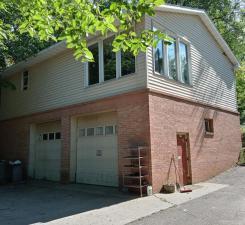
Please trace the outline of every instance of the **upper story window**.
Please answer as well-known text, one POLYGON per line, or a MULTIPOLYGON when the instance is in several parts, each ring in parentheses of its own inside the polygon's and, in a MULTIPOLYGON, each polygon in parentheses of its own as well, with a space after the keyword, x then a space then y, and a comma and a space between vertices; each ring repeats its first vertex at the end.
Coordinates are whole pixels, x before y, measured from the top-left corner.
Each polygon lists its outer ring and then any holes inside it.
POLYGON ((92 53, 94 57, 94 62, 89 62, 88 65, 88 84, 90 85, 95 84, 99 82, 99 50, 98 45, 97 43, 89 47, 89 49, 92 53))
POLYGON ((28 71, 24 71, 22 74, 22 90, 24 91, 28 89, 29 87, 29 72, 28 71))
POLYGON ((113 47, 112 48, 113 37, 111 37, 90 46, 89 49, 93 54, 94 58, 94 62, 89 62, 87 65, 86 86, 103 82, 109 80, 121 77, 127 75, 135 73, 135 57, 132 53, 120 51, 116 53, 112 51, 113 47))
POLYGON ((177 80, 177 64, 176 59, 177 61, 176 54, 176 41, 174 38, 174 40, 171 44, 167 45, 166 44, 167 51, 167 55, 168 63, 167 67, 168 69, 168 73, 169 77, 175 80, 177 80))
POLYGON ((189 83, 189 76, 188 59, 188 50, 187 45, 183 42, 180 41, 179 44, 179 50, 180 66, 180 74, 181 80, 185 83, 189 83))
POLYGON ((159 41, 155 49, 154 50, 154 65, 155 71, 159 73, 159 74, 163 74, 164 72, 164 62, 163 55, 164 49, 163 45, 164 46, 162 41, 159 41))
POLYGON ((135 56, 130 52, 121 52, 121 76, 125 76, 126 75, 135 73, 135 56))
POLYGON ((108 80, 115 78, 116 78, 116 53, 112 51, 113 47, 112 48, 113 37, 106 39, 103 42, 103 49, 104 67, 104 79, 105 81, 108 80))
POLYGON ((165 44, 164 41, 159 41, 157 45, 154 49, 154 69, 155 73, 159 74, 164 75, 169 78, 186 84, 190 84, 189 63, 189 47, 187 43, 183 40, 177 37, 172 37, 173 41, 169 44, 165 44))

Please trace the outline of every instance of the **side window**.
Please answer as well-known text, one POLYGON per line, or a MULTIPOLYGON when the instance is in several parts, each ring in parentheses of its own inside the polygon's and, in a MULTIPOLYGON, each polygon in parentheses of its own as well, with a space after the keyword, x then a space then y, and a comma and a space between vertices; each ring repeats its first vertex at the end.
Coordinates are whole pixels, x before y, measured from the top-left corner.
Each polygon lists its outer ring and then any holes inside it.
POLYGON ((135 73, 135 56, 130 52, 126 52, 128 51, 124 52, 122 50, 121 55, 121 76, 129 75, 130 74, 135 73))
POLYGON ((22 88, 22 91, 24 91, 28 89, 29 87, 29 72, 28 71, 24 71, 22 74, 22 86, 21 84, 22 88))
POLYGON ((157 45, 155 49, 154 50, 154 66, 155 72, 160 73, 158 74, 163 74, 164 72, 164 68, 163 53, 164 49, 163 51, 163 42, 164 41, 160 40, 157 45))
POLYGON ((177 80, 177 71, 176 54, 176 43, 175 39, 172 43, 167 46, 168 51, 167 49, 168 57, 167 55, 168 61, 168 71, 169 77, 175 80, 177 80))
POLYGON ((116 78, 116 53, 112 51, 113 47, 112 48, 113 37, 106 39, 103 42, 104 66, 104 79, 105 81, 108 80, 115 78, 116 78))
POLYGON ((179 44, 179 52, 180 68, 180 73, 181 81, 184 83, 188 84, 189 82, 189 77, 188 60, 188 49, 186 44, 180 41, 179 44))
POLYGON ((204 119, 205 129, 205 133, 208 134, 213 134, 214 132, 214 130, 213 119, 204 119))
POLYGON ((95 44, 89 47, 89 49, 92 53, 94 57, 94 62, 89 62, 88 65, 88 84, 90 85, 94 84, 99 83, 99 58, 98 43, 95 44))
POLYGON ((115 37, 109 37, 108 39, 102 40, 97 43, 90 46, 89 49, 92 53, 94 57, 94 62, 88 62, 87 65, 85 86, 99 83, 116 78, 122 77, 126 75, 133 74, 136 72, 136 58, 131 52, 127 51, 125 52, 121 51, 117 53, 113 52, 113 48, 112 44, 115 37))
MULTIPOLYGON (((171 79, 181 82, 181 83, 190 84, 190 75, 189 66, 190 62, 189 55, 189 48, 188 43, 183 39, 176 36, 178 35, 171 35, 173 39, 171 43, 166 43, 166 45, 164 41, 159 41, 153 52, 154 64, 154 71, 156 74, 160 74, 165 76, 171 79)), ((156 30, 155 28, 152 29, 156 30)))

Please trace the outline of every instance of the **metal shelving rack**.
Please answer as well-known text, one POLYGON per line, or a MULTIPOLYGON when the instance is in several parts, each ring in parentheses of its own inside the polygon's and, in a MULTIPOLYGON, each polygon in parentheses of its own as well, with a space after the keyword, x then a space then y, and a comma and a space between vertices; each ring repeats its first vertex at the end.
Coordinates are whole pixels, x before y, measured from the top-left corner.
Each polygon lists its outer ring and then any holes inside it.
POLYGON ((127 163, 127 164, 124 165, 123 182, 123 187, 130 189, 138 189, 142 198, 143 194, 143 189, 147 187, 148 185, 148 176, 149 178, 148 169, 148 147, 144 146, 137 146, 139 147, 129 148, 130 155, 125 157, 124 158, 127 163))

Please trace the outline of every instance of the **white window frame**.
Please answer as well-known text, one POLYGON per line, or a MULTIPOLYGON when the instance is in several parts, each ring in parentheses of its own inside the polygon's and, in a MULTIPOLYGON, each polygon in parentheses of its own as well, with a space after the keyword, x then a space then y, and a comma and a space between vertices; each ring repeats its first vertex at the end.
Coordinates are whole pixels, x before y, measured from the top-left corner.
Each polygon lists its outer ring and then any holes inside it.
POLYGON ((184 37, 182 37, 166 29, 159 29, 159 24, 158 24, 154 22, 154 25, 152 22, 152 30, 160 30, 176 40, 176 56, 177 76, 177 80, 176 80, 169 76, 168 57, 168 49, 167 45, 164 44, 163 47, 163 54, 164 70, 164 74, 160 74, 159 72, 155 71, 155 52, 154 48, 152 48, 153 60, 152 59, 153 67, 153 72, 155 75, 162 76, 179 83, 186 85, 192 86, 192 72, 191 67, 192 69, 191 62, 191 53, 190 42, 184 37), (179 46, 180 42, 186 44, 187 48, 187 52, 188 70, 188 74, 189 82, 187 83, 184 82, 181 76, 180 71, 180 63, 179 46))
POLYGON ((29 81, 30 83, 29 75, 29 71, 28 70, 24 70, 22 73, 21 80, 21 90, 23 91, 27 91, 29 88, 29 81), (27 71, 27 85, 24 85, 24 82, 25 74, 27 71))
POLYGON ((104 56, 103 45, 103 41, 112 36, 114 35, 110 35, 105 38, 101 38, 98 40, 90 43, 89 46, 94 45, 92 44, 98 43, 99 53, 99 82, 95 84, 89 85, 89 76, 88 72, 89 68, 88 67, 89 63, 88 62, 84 63, 85 70, 84 83, 85 88, 88 87, 96 85, 113 80, 119 79, 126 76, 132 75, 137 73, 136 60, 136 56, 135 59, 135 72, 122 76, 121 57, 121 51, 116 52, 116 77, 112 79, 105 81, 104 78, 104 56))

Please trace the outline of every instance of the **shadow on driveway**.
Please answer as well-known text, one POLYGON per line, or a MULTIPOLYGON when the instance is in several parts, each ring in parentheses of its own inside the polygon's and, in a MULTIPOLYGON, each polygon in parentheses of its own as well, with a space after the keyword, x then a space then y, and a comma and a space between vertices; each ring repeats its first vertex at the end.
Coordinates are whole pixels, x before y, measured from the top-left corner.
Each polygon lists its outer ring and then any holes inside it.
POLYGON ((45 223, 57 219, 77 214, 123 202, 135 198, 135 196, 132 196, 119 192, 117 188, 103 187, 90 185, 76 184, 63 185, 55 183, 49 182, 32 181, 25 184, 0 186, 0 224, 9 225, 24 225, 36 223, 45 223))

